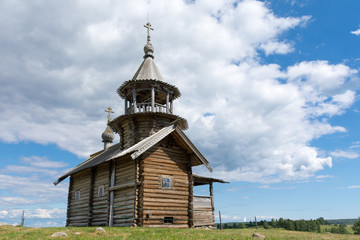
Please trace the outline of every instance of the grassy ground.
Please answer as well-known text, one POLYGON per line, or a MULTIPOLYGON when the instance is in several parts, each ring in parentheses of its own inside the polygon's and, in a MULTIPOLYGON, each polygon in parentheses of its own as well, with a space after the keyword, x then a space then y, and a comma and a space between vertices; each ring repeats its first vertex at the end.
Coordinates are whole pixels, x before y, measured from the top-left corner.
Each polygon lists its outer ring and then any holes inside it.
MULTIPOLYGON (((265 235, 267 240, 276 240, 280 239, 289 240, 314 240, 323 239, 325 240, 360 239, 360 235, 340 235, 336 234, 297 232, 278 229, 271 229, 267 230, 261 229, 236 229, 216 230, 194 229, 169 229, 157 228, 153 229, 149 228, 111 228, 105 227, 106 232, 96 231, 96 227, 89 227, 77 228, 73 227, 63 228, 34 228, 22 227, 2 226, 0 229, 0 239, 7 239, 11 240, 20 239, 55 239, 50 237, 53 233, 63 231, 67 233, 69 239, 121 239, 125 240, 136 239, 164 239, 168 240, 189 239, 247 239, 252 240, 252 234, 256 232, 265 235)), ((62 237, 58 237, 57 239, 62 239, 62 237)))

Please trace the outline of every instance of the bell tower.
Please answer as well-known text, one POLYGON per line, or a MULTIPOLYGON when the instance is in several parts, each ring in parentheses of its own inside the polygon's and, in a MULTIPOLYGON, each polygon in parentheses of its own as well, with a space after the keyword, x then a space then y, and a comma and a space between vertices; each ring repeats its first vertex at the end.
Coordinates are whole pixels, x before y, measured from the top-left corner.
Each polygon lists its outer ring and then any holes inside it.
POLYGON ((124 114, 119 116, 107 124, 120 135, 120 144, 122 149, 128 148, 173 122, 176 121, 182 130, 186 130, 188 126, 186 120, 178 116, 174 115, 173 101, 181 96, 179 89, 175 86, 169 84, 164 81, 154 61, 154 48, 151 43, 150 30, 154 30, 149 22, 143 27, 147 28, 147 42, 144 48, 144 59, 142 63, 131 80, 125 81, 116 91, 124 101, 124 114))

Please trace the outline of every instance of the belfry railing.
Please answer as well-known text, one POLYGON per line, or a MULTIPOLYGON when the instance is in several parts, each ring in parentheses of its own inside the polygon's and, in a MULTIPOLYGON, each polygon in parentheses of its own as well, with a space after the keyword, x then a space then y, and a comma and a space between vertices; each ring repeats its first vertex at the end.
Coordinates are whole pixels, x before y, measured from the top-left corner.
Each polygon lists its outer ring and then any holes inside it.
POLYGON ((152 106, 151 102, 145 102, 143 103, 136 103, 136 107, 134 109, 134 105, 132 104, 128 107, 126 109, 125 113, 128 114, 138 113, 149 112, 168 113, 172 114, 172 110, 171 108, 167 109, 166 105, 164 105, 156 103, 154 104, 154 108, 152 108, 152 106))

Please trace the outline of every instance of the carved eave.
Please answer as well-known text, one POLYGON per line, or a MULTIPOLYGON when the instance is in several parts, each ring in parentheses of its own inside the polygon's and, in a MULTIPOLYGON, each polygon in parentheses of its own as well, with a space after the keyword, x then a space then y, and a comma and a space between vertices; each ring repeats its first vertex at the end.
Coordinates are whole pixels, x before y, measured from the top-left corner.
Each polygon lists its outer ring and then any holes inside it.
POLYGON ((153 79, 147 79, 145 80, 132 80, 126 81, 117 89, 117 93, 118 93, 120 97, 124 99, 128 94, 131 94, 133 89, 145 89, 154 86, 155 88, 164 92, 169 91, 173 100, 180 97, 182 95, 181 94, 179 90, 176 86, 169 84, 168 83, 153 79))
POLYGON ((159 112, 139 112, 137 113, 127 114, 119 116, 108 123, 109 126, 117 133, 121 132, 120 131, 119 127, 122 123, 126 122, 130 119, 136 117, 147 116, 151 116, 164 118, 168 118, 171 122, 177 120, 178 120, 178 126, 183 130, 184 130, 188 129, 188 125, 187 120, 183 118, 176 115, 163 113, 159 112))

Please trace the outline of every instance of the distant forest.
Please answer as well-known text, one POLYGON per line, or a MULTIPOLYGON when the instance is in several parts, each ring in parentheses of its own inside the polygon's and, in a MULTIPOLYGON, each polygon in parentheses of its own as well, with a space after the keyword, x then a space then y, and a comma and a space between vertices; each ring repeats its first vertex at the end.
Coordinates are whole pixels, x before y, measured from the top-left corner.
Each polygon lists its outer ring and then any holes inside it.
POLYGON ((340 224, 353 225, 357 219, 331 219, 329 220, 325 220, 330 224, 340 224))
MULTIPOLYGON (((243 222, 233 222, 223 223, 222 226, 223 229, 235 229, 233 228, 239 229, 257 227, 255 226, 262 227, 265 229, 274 228, 283 228, 289 230, 295 231, 318 232, 328 232, 342 234, 350 234, 345 225, 353 225, 358 219, 342 219, 326 220, 321 217, 315 220, 293 220, 280 218, 276 220, 274 218, 270 221, 264 221, 264 220, 257 222, 250 221, 245 223, 243 222), (329 228, 322 229, 320 225, 329 225, 329 228)), ((216 226, 219 230, 220 224, 217 223, 216 226)))

